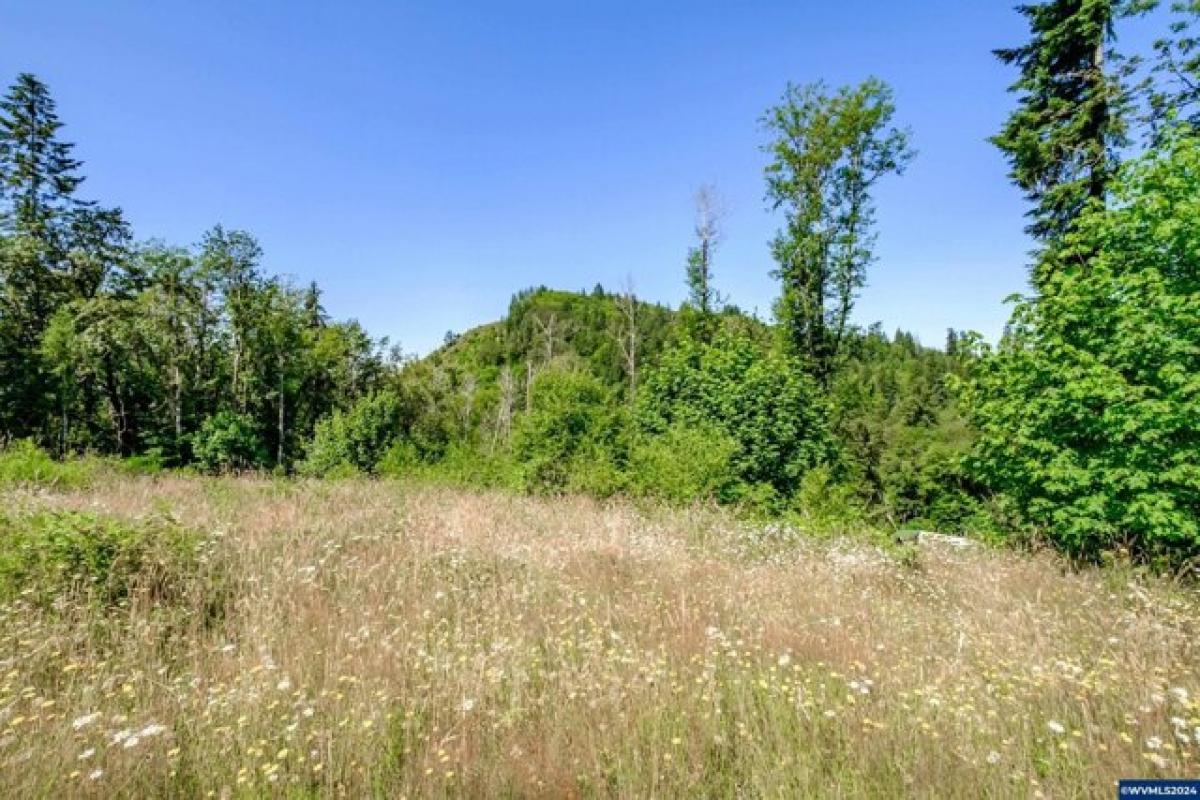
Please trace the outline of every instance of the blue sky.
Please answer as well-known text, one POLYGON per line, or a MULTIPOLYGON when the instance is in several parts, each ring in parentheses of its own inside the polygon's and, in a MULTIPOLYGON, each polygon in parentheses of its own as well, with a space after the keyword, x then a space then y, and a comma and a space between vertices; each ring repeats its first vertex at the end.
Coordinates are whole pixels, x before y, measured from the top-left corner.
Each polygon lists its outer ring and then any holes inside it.
POLYGON ((1002 298, 1024 288, 1026 253, 1020 194, 1006 182, 1004 161, 987 141, 1013 104, 1005 89, 1014 77, 989 52, 1025 38, 1022 22, 1007 2, 972 0, 842 0, 838 2, 351 2, 39 2, 0 0, 0 81, 30 70, 48 82, 89 176, 84 194, 124 208, 139 236, 192 244, 214 223, 252 231, 265 247, 267 269, 322 284, 328 310, 416 352, 428 352, 443 336, 501 316, 513 291, 536 284, 575 289, 619 285, 628 275, 646 299, 676 304, 683 298, 683 260, 691 239, 693 191, 702 181, 716 184, 730 209, 716 266, 719 288, 740 306, 768 316, 776 288, 767 243, 778 223, 763 203, 761 115, 790 82, 847 83, 877 74, 895 87, 900 122, 912 127, 919 156, 907 173, 880 186, 878 259, 855 314, 858 322, 911 329, 927 344, 941 344, 947 326, 997 335, 1008 314, 1002 298))

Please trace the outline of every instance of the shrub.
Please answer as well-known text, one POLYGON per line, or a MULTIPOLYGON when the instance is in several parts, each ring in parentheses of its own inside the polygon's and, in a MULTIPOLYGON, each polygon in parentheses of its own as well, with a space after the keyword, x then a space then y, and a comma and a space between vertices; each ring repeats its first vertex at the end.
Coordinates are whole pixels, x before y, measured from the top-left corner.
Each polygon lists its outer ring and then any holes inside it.
POLYGON ((736 498, 739 480, 732 464, 738 445, 731 437, 711 423, 691 426, 676 422, 661 434, 643 437, 631 449, 629 460, 630 485, 636 493, 660 497, 677 504, 699 499, 716 499, 727 502, 736 498))
POLYGON ((664 354, 658 369, 651 373, 639 394, 637 417, 640 429, 651 434, 665 434, 674 424, 716 426, 737 445, 730 461, 739 479, 748 484, 767 483, 783 496, 791 495, 806 471, 829 458, 831 451, 826 405, 820 390, 799 363, 740 334, 721 331, 710 344, 687 340, 664 354))
POLYGON ((300 467, 302 474, 327 476, 358 472, 395 474, 408 465, 413 465, 422 460, 423 453, 406 421, 409 417, 403 400, 394 392, 384 391, 365 396, 346 410, 338 410, 318 423, 305 460, 300 467))
POLYGON ((236 471, 264 466, 268 460, 266 449, 251 417, 230 411, 223 411, 206 419, 193 439, 193 450, 197 462, 203 469, 213 472, 236 471))
POLYGON ((805 475, 792 499, 792 506, 805 529, 811 532, 844 534, 863 519, 863 511, 852 485, 836 481, 832 470, 825 464, 811 470, 805 475))
POLYGON ((378 464, 377 471, 379 475, 392 477, 417 476, 456 485, 476 487, 517 489, 521 487, 521 474, 508 453, 501 451, 486 451, 476 446, 460 442, 450 444, 439 459, 432 461, 422 459, 415 444, 408 440, 401 440, 392 446, 378 464))
POLYGON ((617 474, 623 451, 626 426, 622 410, 615 405, 608 389, 593 376, 581 372, 552 369, 539 374, 532 385, 531 411, 519 418, 514 431, 514 455, 521 468, 523 485, 531 491, 550 492, 605 487, 612 490, 613 476, 617 474))
POLYGON ((82 594, 101 604, 119 603, 138 588, 150 592, 156 602, 175 600, 198 569, 200 536, 168 520, 145 521, 134 524, 92 514, 72 512, 41 512, 28 516, 0 515, 0 601, 8 602, 20 595, 46 607, 65 594, 82 594))
POLYGON ((30 440, 19 440, 0 451, 0 486, 8 484, 24 484, 69 487, 77 487, 89 483, 95 476, 99 462, 92 459, 72 459, 57 461, 44 451, 40 449, 30 440))

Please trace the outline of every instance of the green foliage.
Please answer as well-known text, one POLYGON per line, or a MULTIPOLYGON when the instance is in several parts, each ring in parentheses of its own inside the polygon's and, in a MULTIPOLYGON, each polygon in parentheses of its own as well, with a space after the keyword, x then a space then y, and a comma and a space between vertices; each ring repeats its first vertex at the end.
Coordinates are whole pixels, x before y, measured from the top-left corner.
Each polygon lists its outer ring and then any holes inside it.
POLYGON ((980 435, 972 463, 975 474, 994 487, 1010 494, 1046 537, 1071 554, 1089 558, 1122 546, 1140 559, 1183 558, 1200 553, 1200 309, 1200 278, 1196 261, 1200 248, 1200 140, 1175 134, 1161 152, 1150 153, 1124 170, 1113 186, 1113 206, 1108 211, 1096 205, 1080 218, 1076 232, 1047 257, 1056 259, 1043 296, 1018 302, 1010 332, 999 351, 979 364, 963 395, 980 435))
POLYGON ((844 535, 863 522, 864 516, 862 505, 853 485, 838 481, 832 468, 828 465, 820 465, 808 471, 800 482, 790 504, 791 516, 797 518, 807 532, 818 534, 844 535))
POLYGON ((639 396, 636 417, 641 429, 651 434, 664 434, 675 425, 716 426, 737 445, 730 462, 738 479, 748 484, 766 483, 783 496, 789 495, 807 470, 829 458, 832 450, 827 421, 828 412, 822 393, 797 361, 777 352, 740 333, 721 330, 709 344, 689 339, 663 354, 659 368, 648 377, 639 396))
POLYGON ((532 386, 531 409, 519 419, 514 434, 514 455, 522 471, 523 482, 528 490, 540 492, 556 492, 571 489, 608 493, 616 488, 618 465, 624 461, 626 424, 622 410, 612 402, 612 392, 593 376, 574 370, 549 369, 537 375, 532 386))
POLYGON ((717 426, 710 423, 691 425, 675 422, 661 434, 639 437, 630 450, 628 470, 630 487, 636 493, 658 497, 680 504, 696 500, 712 499, 728 502, 738 497, 739 481, 732 462, 739 446, 736 441, 717 426))
POLYGON ((204 421, 194 438, 193 445, 196 461, 201 468, 213 472, 226 472, 263 467, 269 460, 260 435, 254 426, 254 420, 247 415, 229 411, 222 411, 204 421))
POLYGON ((846 363, 836 376, 830 390, 832 426, 838 441, 840 480, 855 487, 858 500, 881 521, 899 525, 920 520, 923 525, 942 531, 958 530, 978 508, 983 491, 967 477, 961 463, 973 442, 973 431, 964 418, 947 384, 947 379, 962 374, 970 362, 969 345, 957 332, 950 331, 945 352, 922 347, 909 335, 899 332, 891 341, 877 327, 850 342, 846 363))
POLYGON ((168 465, 184 465, 192 461, 191 445, 202 423, 227 408, 250 417, 271 463, 287 468, 319 419, 373 389, 384 367, 376 345, 356 323, 329 323, 314 285, 303 291, 262 272, 262 249, 250 233, 214 227, 190 250, 153 242, 132 246, 133 235, 120 211, 80 200, 76 193, 84 180, 46 86, 33 75, 22 74, 0 101, 0 439, 31 438, 60 456, 73 452, 113 453, 125 457, 157 450, 168 465))
POLYGON ((720 225, 724 210, 714 188, 705 184, 699 188, 695 196, 696 212, 695 234, 697 242, 688 252, 686 262, 686 284, 688 288, 688 303, 705 323, 713 313, 719 310, 720 298, 713 284, 713 263, 715 251, 721 240, 720 225))
POLYGON ((97 470, 98 463, 95 459, 81 460, 56 461, 30 440, 20 440, 0 450, 0 486, 13 485, 32 485, 70 488, 86 485, 92 481, 97 470))
POLYGON ((0 513, 0 603, 22 597, 45 607, 66 594, 82 594, 101 604, 115 604, 127 599, 136 589, 148 592, 153 603, 170 602, 197 570, 201 539, 193 532, 165 519, 129 523, 92 514, 46 511, 26 516, 0 513))
MULTIPOLYGON (((496 366, 506 363, 522 366, 531 362, 536 370, 560 360, 582 367, 614 390, 625 391, 627 377, 619 340, 623 319, 618 296, 607 292, 584 294, 539 288, 518 293, 512 300, 503 328, 493 362, 496 366)), ((665 307, 637 301, 635 314, 636 336, 641 365, 650 366, 667 341, 673 315, 665 307)))
POLYGON ((463 442, 451 443, 437 460, 421 460, 411 442, 399 441, 384 456, 376 469, 379 475, 392 477, 414 476, 452 485, 487 488, 521 489, 523 485, 521 471, 507 451, 491 451, 463 442))
POLYGON ((858 292, 865 285, 867 268, 872 261, 874 245, 872 187, 883 176, 902 173, 913 156, 908 132, 892 126, 894 107, 890 86, 871 78, 857 87, 845 87, 830 95, 822 83, 800 87, 789 85, 780 103, 768 111, 762 122, 773 138, 765 148, 772 158, 766 169, 768 201, 784 214, 784 225, 771 244, 782 289, 775 307, 782 335, 793 356, 803 359, 813 374, 824 383, 833 373, 848 331, 849 317, 858 292))
POLYGON ((46 85, 31 73, 21 73, 0 101, 0 196, 11 195, 13 209, 4 217, 18 230, 48 242, 52 240, 57 213, 74 210, 76 202, 73 195, 84 178, 77 173, 81 163, 72 157, 73 145, 60 139, 58 133, 62 126, 57 116, 55 104, 46 85))
POLYGON ((325 475, 348 469, 373 473, 402 431, 402 408, 400 399, 395 393, 384 391, 365 397, 345 411, 337 411, 317 424, 314 436, 301 467, 302 472, 309 475, 325 475))

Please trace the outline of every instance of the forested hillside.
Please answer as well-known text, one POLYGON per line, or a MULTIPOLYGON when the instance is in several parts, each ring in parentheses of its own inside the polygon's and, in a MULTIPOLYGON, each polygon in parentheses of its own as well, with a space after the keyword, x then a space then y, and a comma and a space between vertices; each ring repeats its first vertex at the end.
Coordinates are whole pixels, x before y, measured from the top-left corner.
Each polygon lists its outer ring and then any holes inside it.
POLYGON ((996 53, 1015 73, 1016 109, 993 141, 1009 163, 1012 182, 1029 200, 1030 291, 1015 300, 1012 322, 998 347, 958 330, 937 344, 854 324, 856 300, 875 266, 875 192, 881 182, 898 180, 917 153, 888 83, 875 78, 844 87, 790 84, 762 117, 764 196, 779 225, 769 249, 779 290, 770 321, 746 316, 720 294, 723 224, 719 194, 709 186, 697 192, 694 242, 680 242, 678 262, 660 267, 677 275, 687 298, 672 307, 644 302, 629 288, 575 292, 541 288, 516 293, 505 318, 456 335, 428 357, 413 359, 349 321, 330 320, 316 285, 298 286, 274 274, 252 234, 216 224, 191 246, 138 240, 120 209, 93 200, 48 87, 32 74, 19 74, 0 102, 0 441, 28 440, 61 460, 88 453, 138 458, 152 466, 212 471, 274 470, 283 475, 415 474, 541 493, 647 496, 678 503, 711 501, 800 520, 814 531, 865 525, 937 527, 1023 542, 1048 542, 1079 559, 1122 557, 1176 566, 1200 554, 1200 186, 1198 2, 1181 2, 1150 52, 1119 52, 1121 26, 1157 4, 1052 0, 1019 7, 1029 27, 1029 41, 996 53))

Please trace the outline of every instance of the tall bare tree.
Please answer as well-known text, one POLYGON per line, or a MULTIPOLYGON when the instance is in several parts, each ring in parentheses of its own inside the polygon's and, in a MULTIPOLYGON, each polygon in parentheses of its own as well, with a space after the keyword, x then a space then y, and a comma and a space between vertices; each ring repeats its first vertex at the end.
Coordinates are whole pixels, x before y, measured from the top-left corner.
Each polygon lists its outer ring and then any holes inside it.
POLYGON ((614 334, 621 354, 626 374, 629 382, 628 399, 631 405, 635 400, 637 392, 639 337, 637 319, 637 301, 632 276, 628 276, 625 281, 621 291, 617 297, 617 306, 620 316, 618 328, 614 334))
POLYGON ((493 453, 501 440, 507 441, 510 434, 514 407, 516 396, 516 382, 511 365, 505 365, 499 376, 499 395, 493 431, 491 449, 493 453))

